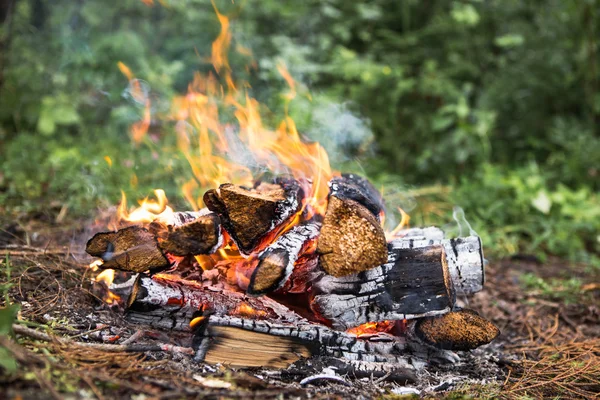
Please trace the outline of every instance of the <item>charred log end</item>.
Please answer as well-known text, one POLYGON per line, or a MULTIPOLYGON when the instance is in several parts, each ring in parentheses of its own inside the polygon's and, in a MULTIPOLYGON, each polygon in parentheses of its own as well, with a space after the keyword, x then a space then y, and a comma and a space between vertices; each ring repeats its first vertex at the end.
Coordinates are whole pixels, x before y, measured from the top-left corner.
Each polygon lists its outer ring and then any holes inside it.
POLYGON ((86 243, 86 252, 93 256, 101 258, 104 262, 101 268, 109 268, 138 273, 149 270, 156 271, 167 268, 170 264, 167 258, 161 250, 155 236, 146 229, 138 226, 132 226, 120 230, 116 232, 102 232, 95 235, 86 243))
POLYGON ((371 269, 386 262, 388 253, 386 241, 384 232, 374 215, 365 207, 356 201, 348 199, 341 199, 332 195, 329 200, 328 207, 318 240, 317 251, 320 255, 320 265, 328 274, 339 277, 371 269))
POLYGON ((330 189, 330 194, 341 199, 356 201, 365 207, 377 218, 379 218, 380 213, 385 210, 383 198, 377 189, 366 179, 354 174, 342 174, 342 176, 333 178, 329 183, 330 189))
POLYGON ((251 276, 250 283, 246 292, 251 295, 259 295, 276 290, 282 285, 291 272, 291 268, 288 268, 289 262, 289 254, 283 249, 277 249, 261 255, 261 260, 251 276))
POLYGON ((286 368, 303 357, 308 359, 312 354, 311 348, 301 341, 290 337, 285 337, 250 331, 232 327, 214 326, 207 329, 207 344, 208 348, 203 361, 212 364, 218 363, 235 367, 255 367, 286 368))
POLYGON ((160 243, 160 248, 164 251, 176 256, 197 255, 213 253, 221 242, 222 238, 219 218, 216 214, 212 214, 202 216, 191 222, 186 223, 178 227, 173 228, 160 243))
POLYGON ((385 293, 390 299, 394 306, 387 308, 385 303, 379 305, 384 311, 389 309, 415 315, 435 311, 449 310, 453 308, 456 300, 456 295, 446 260, 444 248, 440 245, 435 245, 424 248, 412 249, 390 249, 391 256, 394 260, 394 266, 389 271, 384 285, 386 289, 385 293))
POLYGON ((415 329, 417 336, 429 344, 442 349, 451 350, 460 350, 467 351, 489 343, 499 335, 500 331, 493 323, 480 316, 476 312, 466 309, 448 313, 441 316, 423 319, 417 322, 415 329))
POLYGON ((261 184, 257 188, 250 190, 231 184, 222 184, 218 191, 210 190, 204 194, 204 200, 210 210, 219 214, 225 228, 237 244, 242 253, 249 254, 260 245, 262 240, 267 234, 275 229, 297 212, 301 205, 300 197, 301 191, 298 185, 294 185, 288 182, 285 187, 277 184, 261 184))

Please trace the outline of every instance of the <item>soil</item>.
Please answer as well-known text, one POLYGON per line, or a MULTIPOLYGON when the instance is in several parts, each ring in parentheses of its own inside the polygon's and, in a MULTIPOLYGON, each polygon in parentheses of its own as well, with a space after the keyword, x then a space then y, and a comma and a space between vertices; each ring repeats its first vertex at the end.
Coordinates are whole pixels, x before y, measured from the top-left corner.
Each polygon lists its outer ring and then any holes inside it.
MULTIPOLYGON (((324 359, 302 360, 286 370, 270 370, 262 368, 235 369, 193 362, 188 354, 173 351, 111 352, 94 347, 85 347, 77 343, 119 344, 136 334, 136 343, 178 345, 178 338, 175 334, 143 330, 126 322, 117 307, 107 305, 95 296, 91 284, 91 273, 87 267, 91 260, 83 251, 85 242, 97 229, 87 221, 58 221, 47 219, 28 219, 26 223, 0 223, 0 308, 6 305, 6 290, 10 303, 20 303, 19 324, 52 335, 50 340, 40 340, 25 334, 16 334, 16 340, 0 336, 0 399, 80 398, 117 399, 225 398, 398 398, 405 394, 418 393, 424 398, 525 397, 600 398, 600 277, 597 270, 555 259, 542 263, 527 257, 491 261, 487 268, 484 292, 459 300, 495 323, 502 334, 491 344, 470 352, 458 352, 462 361, 451 365, 431 366, 419 374, 419 384, 405 386, 387 377, 362 377, 315 378, 305 385, 300 384, 301 379, 330 372, 324 359), (579 291, 561 291, 560 284, 551 292, 530 285, 527 290, 523 273, 556 282, 577 276, 583 281, 579 291), (16 359, 19 365, 16 372, 1 371, 5 357, 16 359), (70 342, 51 340, 56 337, 67 338, 70 342)), ((0 313, 0 334, 4 323, 0 313)))

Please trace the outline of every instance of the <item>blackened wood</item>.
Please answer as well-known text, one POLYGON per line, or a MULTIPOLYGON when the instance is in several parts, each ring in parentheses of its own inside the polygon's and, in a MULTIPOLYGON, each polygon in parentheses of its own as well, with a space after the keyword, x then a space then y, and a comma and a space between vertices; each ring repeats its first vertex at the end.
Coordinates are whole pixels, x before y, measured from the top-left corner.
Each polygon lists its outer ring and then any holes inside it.
POLYGON ((311 304, 314 311, 331 322, 336 329, 347 329, 368 322, 388 320, 415 319, 419 317, 442 314, 451 310, 455 303, 455 293, 446 262, 444 248, 440 245, 411 249, 400 249, 390 246, 387 263, 367 271, 343 277, 335 277, 325 274, 316 276, 312 284, 314 295, 311 304))
POLYGON ((259 248, 263 239, 270 233, 277 229, 300 209, 303 192, 297 181, 289 179, 278 179, 275 184, 263 184, 252 189, 248 189, 231 184, 223 184, 216 190, 210 190, 205 193, 204 201, 208 208, 219 215, 225 229, 235 242, 242 253, 249 254, 259 248))
POLYGON ((480 238, 476 236, 471 236, 462 238, 444 239, 435 231, 430 228, 426 228, 419 232, 412 231, 417 235, 407 235, 400 238, 393 239, 388 245, 392 248, 399 249, 422 248, 434 245, 442 245, 445 249, 448 268, 457 294, 471 294, 482 291, 485 277, 484 268, 485 262, 480 238), (419 237, 418 233, 427 235, 419 237))
POLYGON ((365 207, 356 201, 348 199, 341 199, 331 194, 318 241, 317 251, 320 255, 320 265, 328 274, 339 277, 371 269, 386 262, 388 257, 385 234, 376 217, 365 207))
POLYGON ((170 263, 161 250, 157 240, 154 235, 144 228, 136 226, 131 226, 115 232, 102 232, 95 235, 86 243, 86 252, 92 256, 101 258, 104 262, 101 267, 133 272, 154 271, 158 271, 169 267, 170 263))
POLYGON ((330 194, 338 197, 336 198, 353 200, 365 206, 375 217, 379 219, 380 213, 385 210, 383 198, 377 189, 366 179, 355 174, 343 174, 339 177, 335 177, 329 182, 330 194))
POLYGON ((474 310, 464 309, 463 310, 451 312, 438 317, 425 318, 417 322, 415 328, 416 334, 427 343, 442 349, 453 350, 460 350, 464 351, 474 349, 482 345, 489 343, 499 335, 500 331, 493 323, 478 315, 474 310))
POLYGON ((143 277, 137 282, 139 286, 131 292, 133 297, 128 300, 128 314, 134 315, 138 312, 141 319, 147 317, 153 321, 153 325, 164 329, 189 330, 191 321, 195 318, 204 314, 210 314, 251 317, 256 320, 267 319, 295 322, 298 316, 286 307, 267 297, 256 298, 248 296, 244 293, 213 286, 208 286, 192 281, 187 281, 171 275, 157 274, 151 278, 143 277))
POLYGON ((274 291, 282 287, 293 272, 294 266, 299 257, 319 234, 320 224, 313 222, 305 222, 294 227, 290 230, 282 235, 258 256, 258 264, 252 275, 247 292, 252 295, 259 295, 274 291))
POLYGON ((318 268, 318 255, 314 252, 309 254, 305 254, 296 261, 291 276, 285 282, 282 288, 277 291, 282 294, 298 294, 311 292, 310 290, 312 283, 313 275, 318 268))
POLYGON ((220 247, 223 242, 220 220, 217 214, 211 212, 205 215, 199 216, 193 220, 182 224, 178 226, 167 226, 165 231, 160 233, 159 245, 162 250, 170 254, 177 256, 212 254, 220 247))
MULTIPOLYGON (((377 334, 359 338, 346 332, 334 330, 326 326, 308 321, 289 309, 266 297, 248 297, 241 293, 174 280, 159 276, 153 278, 143 277, 139 280, 140 286, 130 308, 127 312, 126 318, 131 322, 169 331, 189 332, 194 335, 200 359, 212 354, 211 362, 227 363, 226 359, 215 358, 220 354, 224 355, 222 347, 217 353, 209 353, 216 337, 222 336, 212 327, 228 327, 290 339, 299 353, 305 356, 305 350, 309 350, 310 354, 337 357, 352 361, 392 363, 394 368, 403 368, 410 370, 422 368, 429 359, 441 362, 455 361, 456 357, 453 353, 426 346, 408 330, 408 336, 400 337, 387 334, 377 334), (201 318, 203 322, 191 325, 191 321, 201 318)), ((282 351, 289 347, 289 342, 270 341, 282 351)), ((244 337, 242 332, 225 331, 234 337, 244 337)), ((271 360, 276 349, 264 349, 271 360)), ((290 357, 282 354, 282 360, 290 357)))

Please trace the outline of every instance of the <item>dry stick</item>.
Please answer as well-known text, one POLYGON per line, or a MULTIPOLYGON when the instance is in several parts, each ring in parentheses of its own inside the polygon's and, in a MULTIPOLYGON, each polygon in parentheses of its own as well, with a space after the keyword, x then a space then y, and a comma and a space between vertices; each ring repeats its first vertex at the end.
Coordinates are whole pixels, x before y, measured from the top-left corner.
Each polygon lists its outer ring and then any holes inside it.
POLYGON ((176 346, 168 344, 152 345, 122 345, 108 344, 86 343, 74 341, 56 336, 47 334, 18 324, 13 324, 13 328, 14 332, 23 335, 39 340, 51 342, 57 342, 63 345, 73 345, 108 352, 138 352, 157 351, 175 353, 181 353, 190 355, 194 355, 194 349, 187 347, 176 346))

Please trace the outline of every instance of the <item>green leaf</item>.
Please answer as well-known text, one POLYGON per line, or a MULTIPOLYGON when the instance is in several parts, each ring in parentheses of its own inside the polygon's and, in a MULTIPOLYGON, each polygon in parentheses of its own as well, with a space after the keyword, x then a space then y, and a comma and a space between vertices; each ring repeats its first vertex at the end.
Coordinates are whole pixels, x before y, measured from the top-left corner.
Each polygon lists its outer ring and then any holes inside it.
POLYGON ((505 34, 507 35, 500 36, 495 38, 494 42, 497 46, 506 48, 511 47, 515 47, 523 45, 525 40, 523 36, 519 34, 505 34))
POLYGON ((12 330, 12 326, 16 319, 20 306, 19 304, 12 304, 8 306, 0 309, 0 335, 12 335, 13 331, 12 330))
POLYGON ((453 117, 447 116, 445 117, 437 117, 433 119, 432 124, 432 130, 437 132, 442 131, 443 131, 449 127, 453 124, 455 119, 453 117))
POLYGON ((455 21, 462 23, 468 26, 473 26, 477 25, 480 19, 480 16, 476 9, 470 4, 459 4, 455 3, 451 12, 451 14, 455 21))
POLYGON ((66 125, 70 125, 79 122, 79 116, 76 109, 72 104, 67 104, 66 103, 57 105, 54 109, 53 112, 54 121, 58 124, 66 125))
POLYGON ((16 361, 10 352, 6 348, 0 347, 0 369, 4 369, 10 374, 15 373, 17 370, 17 363, 16 361))
POLYGON ((53 134, 56 130, 56 126, 55 122, 52 117, 48 112, 42 111, 38 120, 37 128, 39 132, 43 134, 48 136, 53 134))
POLYGON ((545 214, 549 213, 552 205, 552 201, 546 192, 542 190, 540 190, 537 195, 531 202, 531 203, 536 209, 545 214))

